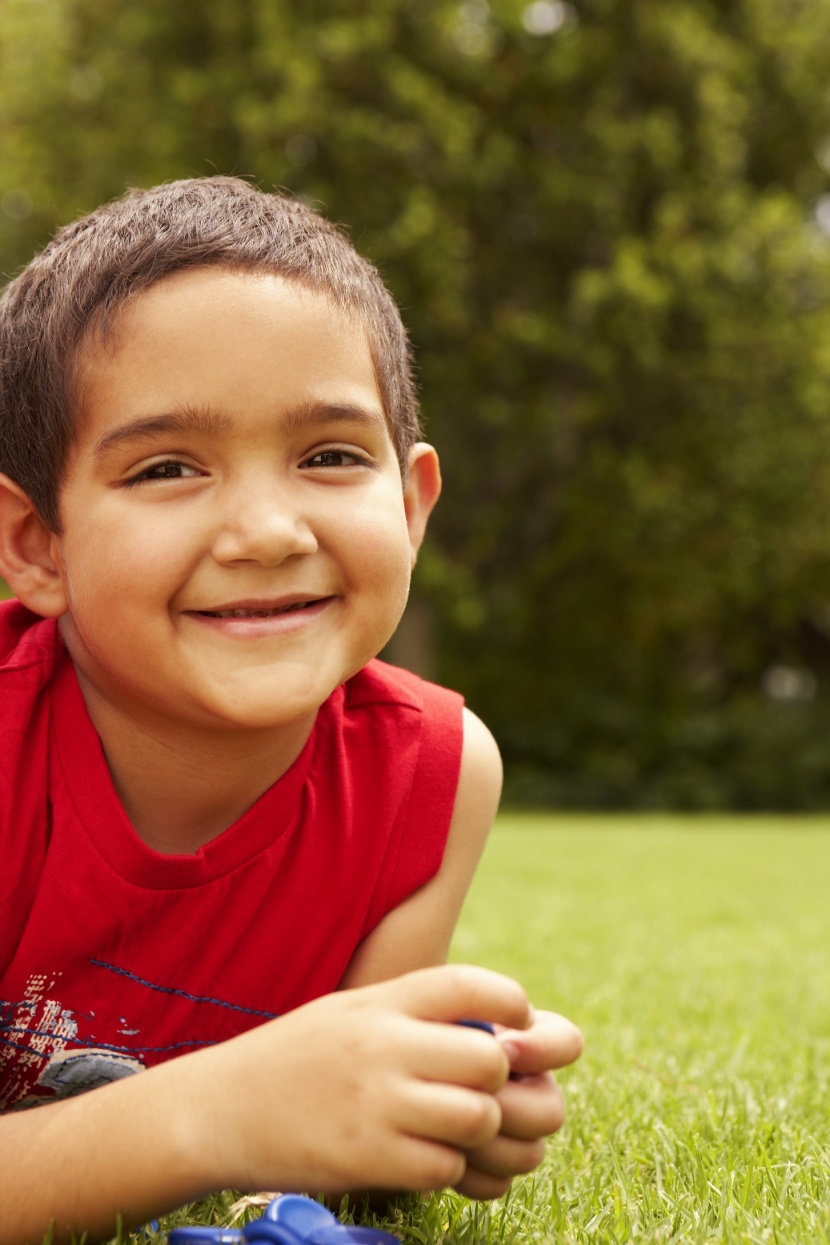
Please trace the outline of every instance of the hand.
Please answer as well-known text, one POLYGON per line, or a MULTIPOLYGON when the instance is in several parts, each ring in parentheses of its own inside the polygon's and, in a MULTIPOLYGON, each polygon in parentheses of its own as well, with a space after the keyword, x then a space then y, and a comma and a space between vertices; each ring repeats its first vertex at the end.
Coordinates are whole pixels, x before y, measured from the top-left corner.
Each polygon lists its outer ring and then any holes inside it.
MULTIPOLYGON (((233 1186, 333 1192, 367 1187, 427 1191, 460 1182, 466 1166, 465 1151, 485 1154, 502 1126, 502 1109, 496 1094, 507 1089, 511 1052, 522 1067, 550 1059, 537 1040, 520 1047, 521 1028, 531 1023, 532 1011, 519 984, 486 969, 452 965, 422 970, 390 981, 326 996, 230 1041, 169 1064, 198 1077, 199 1085, 181 1087, 190 1106, 191 1145, 202 1148, 204 1178, 210 1188, 233 1186), (485 1033, 451 1023, 470 1015, 506 1026, 507 1046, 485 1033)), ((518 1128, 527 1128, 528 1111, 520 1109, 518 1128)), ((542 1112, 538 1127, 547 1128, 549 1113, 542 1112)))
POLYGON ((536 1012, 532 1026, 522 1031, 500 1030, 496 1037, 510 1059, 511 1077, 495 1095, 502 1112, 502 1129, 494 1139, 467 1152, 467 1165, 464 1177, 454 1185, 458 1191, 471 1198, 490 1199, 502 1196, 508 1189, 515 1175, 529 1172, 539 1165, 544 1155, 546 1137, 561 1128, 564 1118, 564 1105, 561 1093, 551 1070, 573 1063, 582 1052, 582 1035, 571 1022, 553 1012, 536 1012))

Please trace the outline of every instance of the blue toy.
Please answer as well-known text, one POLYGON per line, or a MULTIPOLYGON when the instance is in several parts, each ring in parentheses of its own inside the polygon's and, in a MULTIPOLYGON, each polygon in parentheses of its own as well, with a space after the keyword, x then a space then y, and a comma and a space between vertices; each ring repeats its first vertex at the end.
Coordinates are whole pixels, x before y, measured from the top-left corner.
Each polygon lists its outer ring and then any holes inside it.
POLYGON ((495 1036, 495 1028, 491 1023, 484 1021, 467 1019, 463 1019, 456 1022, 458 1024, 465 1027, 477 1029, 495 1036))
POLYGON ((254 1245, 258 1243, 277 1245, 401 1245, 398 1237, 377 1229, 341 1224, 331 1212, 317 1202, 305 1196, 284 1193, 269 1204, 261 1217, 254 1220, 241 1229, 201 1226, 190 1226, 174 1229, 169 1236, 170 1245, 254 1245))

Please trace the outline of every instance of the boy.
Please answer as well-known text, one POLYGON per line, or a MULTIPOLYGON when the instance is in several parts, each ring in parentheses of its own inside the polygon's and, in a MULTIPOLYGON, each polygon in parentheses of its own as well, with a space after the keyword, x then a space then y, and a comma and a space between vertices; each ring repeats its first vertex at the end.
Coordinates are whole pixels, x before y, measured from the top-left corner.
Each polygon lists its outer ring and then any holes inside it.
POLYGON ((489 734, 452 694, 373 660, 395 629, 440 479, 435 450, 420 441, 405 330, 380 278, 339 232, 300 204, 216 177, 136 192, 63 230, 8 288, 0 309, 0 571, 17 596, 0 611, 0 1103, 0 1241, 36 1241, 49 1225, 109 1236, 120 1212, 130 1225, 220 1187, 345 1190, 455 1186, 472 1197, 495 1197, 541 1160, 544 1136, 561 1125, 562 1105, 551 1071, 578 1057, 581 1037, 565 1019, 533 1012, 518 984, 482 969, 443 966, 453 927, 495 811, 500 787, 499 755, 489 734), (504 1026, 498 1038, 451 1023, 467 1016, 504 1026))

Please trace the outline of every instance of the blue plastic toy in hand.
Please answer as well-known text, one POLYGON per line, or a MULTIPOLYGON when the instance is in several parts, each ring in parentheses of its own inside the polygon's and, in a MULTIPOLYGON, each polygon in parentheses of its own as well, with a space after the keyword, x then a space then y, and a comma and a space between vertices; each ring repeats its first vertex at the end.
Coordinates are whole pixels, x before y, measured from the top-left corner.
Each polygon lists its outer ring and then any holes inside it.
POLYGON ((252 1221, 241 1229, 201 1226, 191 1226, 175 1229, 169 1235, 170 1245, 254 1245, 258 1243, 277 1245, 401 1245, 398 1237, 377 1229, 341 1224, 331 1212, 317 1202, 301 1195, 285 1194, 277 1197, 269 1204, 261 1217, 252 1221))

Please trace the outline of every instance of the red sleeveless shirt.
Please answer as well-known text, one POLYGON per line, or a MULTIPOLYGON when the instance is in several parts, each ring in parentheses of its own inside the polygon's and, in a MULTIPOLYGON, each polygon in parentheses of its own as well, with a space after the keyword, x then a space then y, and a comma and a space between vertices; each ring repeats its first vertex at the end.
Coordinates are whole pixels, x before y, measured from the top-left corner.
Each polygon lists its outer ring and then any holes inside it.
POLYGON ((55 622, 39 619, 15 602, 0 603, 0 1111, 75 1094, 164 1060, 221 1041, 336 988, 358 944, 388 912, 436 874, 441 863, 455 800, 462 746, 461 697, 376 660, 341 687, 321 707, 309 740, 295 764, 236 823, 193 855, 160 855, 135 833, 115 793, 101 745, 55 622))

